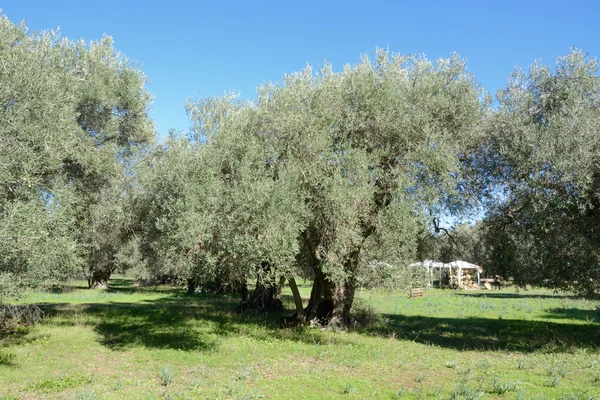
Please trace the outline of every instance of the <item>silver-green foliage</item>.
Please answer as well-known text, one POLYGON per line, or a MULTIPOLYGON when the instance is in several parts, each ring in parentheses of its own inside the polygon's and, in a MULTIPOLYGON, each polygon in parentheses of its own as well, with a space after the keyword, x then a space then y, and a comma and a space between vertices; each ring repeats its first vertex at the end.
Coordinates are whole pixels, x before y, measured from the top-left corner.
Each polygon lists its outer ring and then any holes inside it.
POLYGON ((15 26, 5 16, 0 16, 0 165, 0 296, 17 293, 21 288, 70 275, 87 263, 87 252, 82 233, 91 226, 87 208, 98 200, 98 195, 109 181, 121 174, 122 166, 117 157, 133 145, 150 139, 154 133, 146 112, 150 97, 143 87, 144 78, 137 69, 115 51, 109 36, 88 45, 63 39, 56 31, 30 34, 23 24, 15 26))
POLYGON ((317 72, 310 68, 285 76, 282 84, 267 84, 260 87, 254 102, 244 103, 232 95, 188 102, 187 108, 193 127, 187 141, 174 137, 147 175, 152 177, 145 203, 154 208, 151 226, 161 232, 149 245, 164 249, 156 252, 185 258, 202 271, 224 270, 243 275, 253 272, 262 261, 268 261, 281 274, 293 273, 295 262, 322 271, 330 282, 355 285, 358 278, 368 272, 372 260, 381 260, 393 265, 402 265, 413 259, 419 234, 425 221, 426 209, 441 209, 457 192, 464 167, 460 157, 477 144, 480 134, 478 126, 483 109, 479 88, 458 56, 433 62, 421 57, 403 57, 377 49, 374 61, 365 56, 359 64, 335 73, 329 64, 317 72), (176 185, 158 195, 154 187, 176 185), (158 210, 162 207, 177 216, 174 220, 158 210))
POLYGON ((519 283, 530 283, 574 290, 591 295, 599 292, 600 232, 598 228, 600 221, 600 81, 598 61, 575 49, 566 55, 557 59, 554 68, 536 63, 527 71, 516 70, 507 88, 498 93, 499 112, 489 121, 490 143, 490 171, 498 180, 503 190, 502 201, 492 212, 486 223, 490 248, 490 265, 498 271, 515 277, 519 283))

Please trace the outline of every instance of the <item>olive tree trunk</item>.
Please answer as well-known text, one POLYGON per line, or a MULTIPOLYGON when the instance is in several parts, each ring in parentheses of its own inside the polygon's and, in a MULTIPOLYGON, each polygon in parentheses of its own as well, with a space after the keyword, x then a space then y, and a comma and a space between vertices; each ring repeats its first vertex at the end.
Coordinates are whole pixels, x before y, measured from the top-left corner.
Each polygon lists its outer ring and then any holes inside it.
POLYGON ((250 294, 243 295, 242 300, 238 305, 236 309, 238 312, 251 311, 259 313, 277 313, 283 311, 283 303, 281 299, 281 294, 285 278, 280 278, 279 281, 274 282, 266 280, 259 276, 257 278, 254 291, 250 294))
POLYGON ((90 289, 101 288, 107 288, 109 280, 114 270, 114 269, 110 268, 106 268, 108 269, 103 269, 97 270, 92 273, 91 277, 88 278, 88 285, 90 289))
MULTIPOLYGON (((322 325, 342 329, 355 325, 356 321, 350 313, 354 299, 356 284, 354 279, 349 278, 339 284, 327 279, 320 268, 315 270, 315 277, 308 306, 304 310, 304 317, 306 322, 315 321, 322 325)), ((296 314, 296 318, 300 317, 296 314)))

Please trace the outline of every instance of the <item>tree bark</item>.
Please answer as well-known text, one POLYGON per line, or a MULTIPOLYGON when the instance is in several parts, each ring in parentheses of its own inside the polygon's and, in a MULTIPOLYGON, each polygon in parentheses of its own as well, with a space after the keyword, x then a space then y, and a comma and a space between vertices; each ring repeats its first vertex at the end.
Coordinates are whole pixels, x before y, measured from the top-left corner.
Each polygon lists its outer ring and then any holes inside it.
MULTIPOLYGON (((326 278, 321 270, 317 269, 315 272, 315 278, 311 292, 311 297, 307 306, 303 311, 304 319, 305 322, 316 322, 323 326, 327 326, 338 329, 344 329, 356 325, 357 321, 350 313, 354 298, 356 288, 356 284, 354 280, 350 278, 341 283, 336 283, 326 278)), ((302 319, 302 315, 297 311, 291 319, 302 319)))
POLYGON ((88 280, 88 285, 90 289, 101 288, 108 288, 108 282, 113 272, 113 269, 103 269, 99 270, 93 272, 91 277, 88 280))
POLYGON ((190 294, 194 294, 196 290, 196 286, 197 287, 195 279, 191 278, 188 278, 187 281, 187 293, 190 294))
POLYGON ((304 320, 304 310, 302 300, 294 277, 289 277, 288 280, 290 288, 292 292, 295 304, 296 310, 296 318, 299 320, 304 320))
POLYGON ((255 288, 251 295, 248 296, 240 302, 236 309, 239 312, 250 311, 254 311, 258 313, 277 313, 283 311, 283 303, 281 300, 281 291, 286 279, 282 277, 278 282, 273 282, 263 279, 259 276, 257 279, 255 288))

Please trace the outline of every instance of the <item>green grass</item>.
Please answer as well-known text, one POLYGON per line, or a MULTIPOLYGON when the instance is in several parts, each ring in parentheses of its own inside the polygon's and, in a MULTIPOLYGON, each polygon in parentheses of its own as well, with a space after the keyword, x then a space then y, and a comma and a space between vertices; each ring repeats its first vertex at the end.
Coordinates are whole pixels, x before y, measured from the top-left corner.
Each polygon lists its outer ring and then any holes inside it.
MULTIPOLYGON (((431 290, 423 298, 409 299, 400 292, 362 291, 357 294, 357 310, 370 319, 372 325, 352 332, 333 332, 311 328, 285 329, 280 326, 281 315, 239 315, 232 312, 237 298, 208 295, 187 296, 182 288, 137 288, 126 278, 112 280, 110 290, 87 290, 80 281, 60 293, 34 293, 20 302, 41 305, 46 315, 44 322, 29 330, 22 330, 0 341, 0 398, 170 399, 351 398, 541 399, 600 398, 600 303, 577 299, 541 290, 517 291, 513 290, 464 292, 431 290)), ((286 291, 285 304, 288 311, 293 309, 292 296, 286 291)), ((301 287, 301 294, 308 298, 310 287, 301 287)))

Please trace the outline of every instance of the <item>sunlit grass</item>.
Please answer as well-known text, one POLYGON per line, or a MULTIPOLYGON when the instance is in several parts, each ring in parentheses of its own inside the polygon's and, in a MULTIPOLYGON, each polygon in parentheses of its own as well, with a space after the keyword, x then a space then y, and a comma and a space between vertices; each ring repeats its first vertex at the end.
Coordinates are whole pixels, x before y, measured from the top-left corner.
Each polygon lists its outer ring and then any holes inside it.
MULTIPOLYGON (((563 398, 600 395, 600 339, 598 302, 575 299, 543 290, 518 291, 513 290, 465 292, 433 290, 418 299, 408 299, 402 292, 358 291, 356 307, 373 313, 371 325, 352 332, 333 332, 317 329, 283 329, 279 323, 283 315, 239 315, 233 312, 237 298, 208 295, 187 296, 182 288, 137 288, 128 279, 114 280, 112 289, 89 291, 81 281, 61 293, 34 293, 20 302, 41 304, 46 314, 44 322, 27 332, 4 339, 0 346, 5 363, 0 362, 0 396, 34 398, 228 398, 448 398, 563 398)), ((294 309, 291 297, 287 290, 284 301, 288 310, 294 309)), ((300 288, 305 300, 310 295, 308 283, 300 288)))

